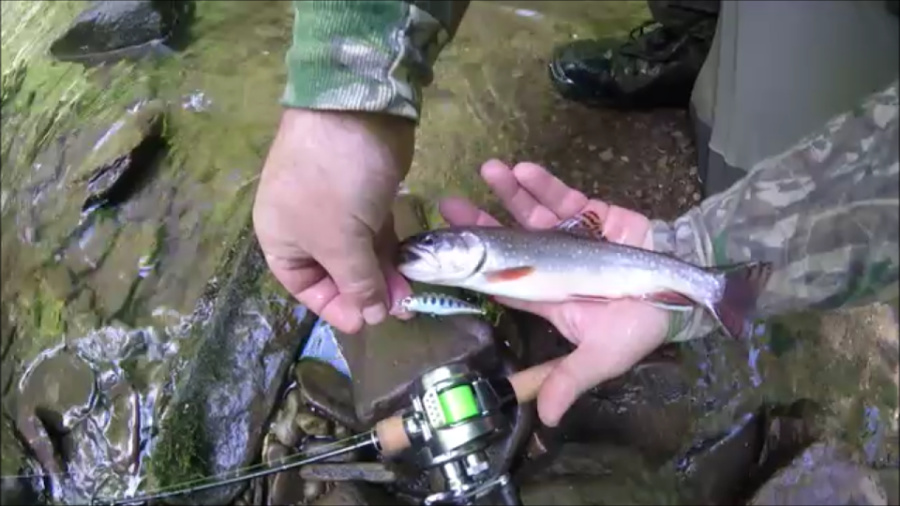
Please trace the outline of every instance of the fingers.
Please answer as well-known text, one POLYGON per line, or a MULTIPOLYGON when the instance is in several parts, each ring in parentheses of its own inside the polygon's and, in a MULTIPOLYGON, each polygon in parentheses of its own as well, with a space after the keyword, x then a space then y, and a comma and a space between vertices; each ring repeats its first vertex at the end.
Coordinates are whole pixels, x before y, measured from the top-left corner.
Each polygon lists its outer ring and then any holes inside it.
POLYGON ((339 297, 338 290, 332 279, 328 277, 323 269, 317 263, 299 267, 287 264, 267 255, 266 260, 273 275, 298 301, 311 311, 319 316, 341 332, 353 334, 359 331, 363 324, 363 320, 357 308, 350 304, 346 299, 339 297))
POLYGON ((439 210, 443 218, 450 224, 454 226, 501 226, 500 222, 489 214, 481 210, 466 199, 454 197, 449 197, 442 200, 439 204, 439 210))
POLYGON ((601 218, 603 221, 603 236, 610 241, 637 247, 644 247, 650 226, 650 222, 643 214, 624 208, 616 206, 608 206, 605 215, 601 214, 601 218))
POLYGON ((482 165, 481 172, 482 177, 505 206, 519 223, 524 227, 537 229, 553 227, 561 220, 553 211, 542 205, 522 186, 508 166, 497 160, 491 160, 482 165))
POLYGON ((556 427, 563 415, 580 395, 603 379, 596 366, 597 358, 597 351, 590 349, 589 343, 583 343, 559 363, 549 375, 542 386, 538 395, 537 404, 538 413, 542 422, 549 427, 556 427))
POLYGON ((331 254, 320 255, 320 262, 333 280, 341 297, 348 300, 361 311, 363 318, 368 325, 376 325, 385 319, 388 315, 386 283, 374 247, 372 237, 360 234, 343 237, 343 244, 331 254))
POLYGON ((539 205, 543 206, 552 212, 560 219, 565 219, 573 216, 582 210, 587 204, 589 200, 584 194, 570 187, 541 166, 527 162, 516 164, 513 170, 514 177, 521 186, 526 189, 539 205))
POLYGON ((551 322, 566 334, 581 336, 578 346, 547 378, 538 397, 538 409, 542 422, 553 427, 575 400, 590 387, 622 375, 664 342, 668 323, 668 313, 635 300, 621 300, 590 309, 576 305, 567 305, 555 315, 551 322))

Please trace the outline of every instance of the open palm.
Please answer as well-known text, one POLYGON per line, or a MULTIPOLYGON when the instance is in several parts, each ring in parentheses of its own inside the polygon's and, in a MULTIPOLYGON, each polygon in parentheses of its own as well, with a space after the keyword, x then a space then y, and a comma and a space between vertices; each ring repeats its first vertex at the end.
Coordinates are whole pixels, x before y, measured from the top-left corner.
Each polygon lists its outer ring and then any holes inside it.
MULTIPOLYGON (((543 424, 554 426, 579 395, 595 385, 623 374, 664 342, 669 320, 665 311, 638 301, 538 303, 497 296, 498 302, 513 308, 534 313, 548 320, 578 348, 558 364, 545 382, 538 397, 538 411, 543 424)), ((529 163, 520 163, 511 169, 501 162, 491 159, 480 168, 482 177, 521 226, 530 229, 547 229, 583 211, 593 211, 603 221, 603 235, 610 241, 648 249, 653 248, 648 233, 650 226, 649 220, 639 213, 592 199, 567 185, 540 166, 529 163)), ((503 226, 498 220, 462 198, 447 198, 440 203, 440 211, 446 221, 452 225, 503 226)))

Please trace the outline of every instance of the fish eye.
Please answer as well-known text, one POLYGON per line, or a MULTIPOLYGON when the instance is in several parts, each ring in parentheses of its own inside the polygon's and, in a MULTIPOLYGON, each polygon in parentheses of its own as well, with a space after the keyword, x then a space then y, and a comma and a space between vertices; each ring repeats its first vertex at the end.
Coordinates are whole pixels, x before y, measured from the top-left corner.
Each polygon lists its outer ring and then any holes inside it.
POLYGON ((424 235, 421 240, 421 244, 425 246, 433 246, 435 242, 434 235, 429 233, 424 235))

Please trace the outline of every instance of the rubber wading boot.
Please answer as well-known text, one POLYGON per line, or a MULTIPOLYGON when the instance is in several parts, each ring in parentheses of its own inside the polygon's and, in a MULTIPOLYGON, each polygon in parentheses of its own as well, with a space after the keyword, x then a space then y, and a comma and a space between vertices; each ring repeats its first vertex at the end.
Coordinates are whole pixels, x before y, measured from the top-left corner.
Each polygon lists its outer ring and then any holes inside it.
POLYGON ((648 21, 633 29, 624 43, 621 39, 601 39, 576 41, 557 48, 549 65, 549 73, 553 85, 564 98, 590 106, 631 109, 670 108, 688 108, 693 86, 707 55, 715 32, 716 16, 709 16, 681 26, 664 26, 654 21, 648 21))

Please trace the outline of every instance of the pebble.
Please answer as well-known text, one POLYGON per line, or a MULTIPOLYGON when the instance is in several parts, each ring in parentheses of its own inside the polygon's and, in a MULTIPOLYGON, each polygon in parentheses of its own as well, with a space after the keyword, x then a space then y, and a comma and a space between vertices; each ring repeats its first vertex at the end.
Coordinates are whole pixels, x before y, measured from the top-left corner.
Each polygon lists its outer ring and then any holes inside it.
POLYGON ((334 437, 338 440, 344 439, 350 437, 352 434, 348 428, 340 424, 335 423, 333 431, 334 437))
POLYGON ((323 437, 330 434, 330 422, 327 420, 309 411, 308 408, 302 407, 296 417, 296 425, 306 434, 312 436, 323 437))
POLYGON ((612 149, 608 148, 600 153, 599 157, 601 161, 607 162, 611 161, 614 157, 612 149))
POLYGON ((698 192, 694 192, 692 196, 692 197, 695 202, 699 202, 701 199, 701 194, 698 192))
POLYGON ((326 485, 325 482, 319 481, 306 481, 303 486, 303 495, 305 500, 310 501, 314 500, 324 493, 326 489, 326 485))
POLYGON ((298 415, 301 403, 299 389, 294 389, 289 391, 284 400, 283 404, 271 426, 271 431, 283 445, 292 448, 296 447, 299 443, 303 436, 301 429, 295 421, 298 415))
POLYGON ((301 478, 310 482, 355 481, 362 481, 374 483, 394 483, 397 479, 396 474, 380 462, 354 462, 356 463, 322 464, 312 464, 302 467, 300 471, 301 478))

